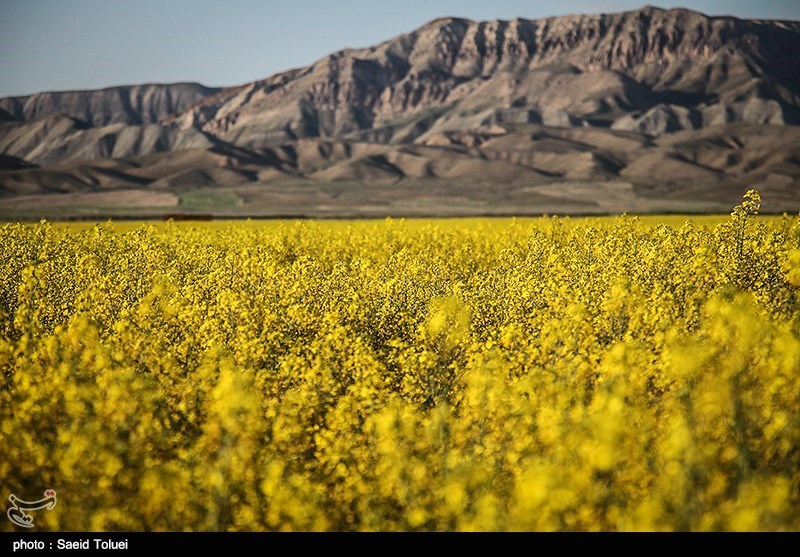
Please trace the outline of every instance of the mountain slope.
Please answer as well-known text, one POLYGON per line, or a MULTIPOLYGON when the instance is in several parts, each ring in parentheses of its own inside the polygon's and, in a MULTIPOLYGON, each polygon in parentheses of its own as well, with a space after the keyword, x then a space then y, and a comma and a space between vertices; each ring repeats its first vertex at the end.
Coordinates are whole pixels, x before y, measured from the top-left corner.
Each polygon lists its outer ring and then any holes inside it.
POLYGON ((62 114, 95 126, 102 126, 112 124, 154 124, 168 116, 184 110, 211 94, 216 93, 219 89, 192 83, 178 83, 174 84, 151 84, 113 87, 99 90, 46 92, 25 96, 0 98, 0 116, 5 112, 13 119, 29 121, 53 114, 62 114))
POLYGON ((57 113, 29 122, 0 123, 0 152, 40 166, 86 161, 102 157, 121 158, 140 156, 154 153, 213 146, 214 142, 198 130, 175 130, 152 124, 136 126, 114 124, 98 127, 88 127, 81 121, 57 113))
POLYGON ((782 124, 800 122, 800 71, 795 61, 800 58, 800 23, 748 21, 731 18, 710 18, 690 10, 645 9, 610 15, 558 17, 535 21, 523 20, 478 22, 449 18, 434 21, 413 32, 370 48, 337 52, 307 67, 287 72, 209 97, 179 116, 169 119, 171 126, 194 127, 240 145, 259 146, 306 137, 337 137, 362 130, 393 128, 428 117, 415 134, 383 134, 389 141, 414 139, 429 130, 450 131, 501 122, 607 126, 657 133, 734 122, 782 124), (673 120, 667 126, 651 120, 673 120))

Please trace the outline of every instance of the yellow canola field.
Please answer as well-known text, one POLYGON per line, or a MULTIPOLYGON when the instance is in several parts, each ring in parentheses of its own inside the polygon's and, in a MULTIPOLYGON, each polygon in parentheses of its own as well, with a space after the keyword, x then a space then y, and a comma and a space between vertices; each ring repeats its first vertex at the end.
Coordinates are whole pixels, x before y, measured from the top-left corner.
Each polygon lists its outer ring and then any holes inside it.
MULTIPOLYGON (((632 217, 574 220, 317 222, 100 225, 6 224, 0 232, 0 489, 32 500, 49 488, 58 492, 55 508, 30 512, 41 530, 800 530, 800 217, 756 219, 759 197, 753 191, 729 217, 714 223, 657 224, 632 217)), ((3 517, 0 530, 17 528, 3 517)))

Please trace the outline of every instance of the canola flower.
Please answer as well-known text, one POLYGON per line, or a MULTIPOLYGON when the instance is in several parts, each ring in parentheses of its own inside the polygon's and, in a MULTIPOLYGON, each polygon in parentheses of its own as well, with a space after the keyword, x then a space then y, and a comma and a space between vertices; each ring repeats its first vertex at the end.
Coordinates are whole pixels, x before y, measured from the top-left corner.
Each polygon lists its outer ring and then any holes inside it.
POLYGON ((19 495, 57 489, 59 505, 35 516, 40 530, 800 530, 800 217, 757 221, 760 197, 751 190, 729 218, 714 226, 647 226, 635 216, 580 223, 553 217, 498 226, 485 221, 417 226, 393 219, 367 227, 308 222, 273 225, 143 225, 124 233, 105 223, 83 230, 48 223, 3 225, 0 239, 0 487, 19 495))

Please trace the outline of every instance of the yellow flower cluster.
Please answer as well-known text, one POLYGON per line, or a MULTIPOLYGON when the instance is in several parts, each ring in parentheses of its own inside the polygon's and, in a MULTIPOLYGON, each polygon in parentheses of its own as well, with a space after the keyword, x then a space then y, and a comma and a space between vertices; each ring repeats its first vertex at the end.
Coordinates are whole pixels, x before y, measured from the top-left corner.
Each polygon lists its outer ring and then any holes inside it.
POLYGON ((634 217, 582 220, 324 222, 142 225, 124 231, 112 223, 83 228, 48 224, 6 224, 0 233, 0 487, 21 496, 57 489, 58 506, 35 514, 38 529, 103 530, 800 530, 800 218, 755 218, 761 199, 752 191, 730 217, 715 224, 654 225, 634 217))

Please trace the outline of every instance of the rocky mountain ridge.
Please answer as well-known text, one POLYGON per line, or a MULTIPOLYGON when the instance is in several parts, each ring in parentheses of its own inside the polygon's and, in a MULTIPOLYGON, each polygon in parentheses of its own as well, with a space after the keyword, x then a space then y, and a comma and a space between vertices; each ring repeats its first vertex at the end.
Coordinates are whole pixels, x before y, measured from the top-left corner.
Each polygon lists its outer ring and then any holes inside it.
POLYGON ((171 126, 200 129, 224 140, 252 146, 273 144, 304 137, 337 137, 370 129, 372 141, 407 142, 433 132, 470 129, 501 123, 540 123, 559 126, 581 125, 634 130, 653 135, 734 122, 780 124, 800 124, 800 72, 795 62, 800 54, 800 23, 748 21, 731 18, 710 18, 690 10, 646 8, 638 11, 591 16, 554 17, 549 19, 480 22, 451 18, 437 19, 417 30, 369 48, 339 51, 305 68, 294 70, 215 95, 168 121, 171 126))
POLYGON ((177 83, 173 84, 150 84, 112 87, 96 90, 47 92, 30 95, 0 98, 0 119, 10 120, 29 121, 55 114, 61 114, 83 121, 92 126, 104 126, 112 124, 138 125, 143 124, 156 124, 169 116, 186 109, 201 100, 219 91, 217 87, 208 87, 195 83, 177 83))
POLYGON ((48 206, 73 207, 76 214, 141 214, 152 206, 230 215, 539 214, 543 212, 716 211, 731 205, 746 187, 758 186, 765 194, 765 209, 800 211, 800 26, 800 22, 709 17, 691 10, 647 8, 626 13, 478 22, 445 17, 369 48, 340 50, 310 65, 235 87, 220 89, 184 84, 43 94, 0 101, 0 215, 41 214, 48 206))

